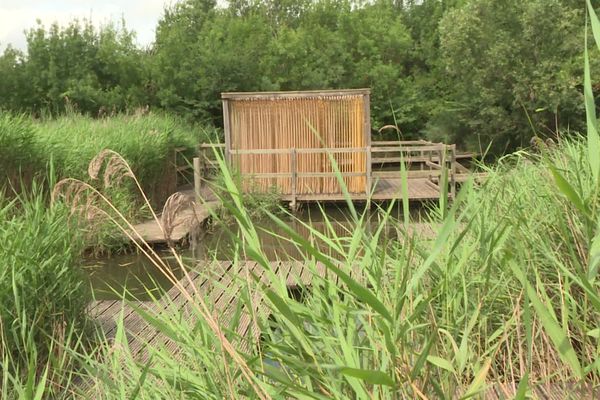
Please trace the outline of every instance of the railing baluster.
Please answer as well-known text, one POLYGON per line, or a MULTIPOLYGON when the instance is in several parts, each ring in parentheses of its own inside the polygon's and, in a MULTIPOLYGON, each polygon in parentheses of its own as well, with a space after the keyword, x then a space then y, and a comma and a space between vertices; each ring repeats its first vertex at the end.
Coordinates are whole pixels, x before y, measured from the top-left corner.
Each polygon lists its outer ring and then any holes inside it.
POLYGON ((296 149, 292 148, 290 151, 291 175, 291 187, 292 197, 291 206, 292 210, 296 210, 297 184, 297 156, 296 149))
POLYGON ((371 146, 367 146, 366 149, 366 193, 367 195, 371 195, 372 187, 372 161, 371 146))

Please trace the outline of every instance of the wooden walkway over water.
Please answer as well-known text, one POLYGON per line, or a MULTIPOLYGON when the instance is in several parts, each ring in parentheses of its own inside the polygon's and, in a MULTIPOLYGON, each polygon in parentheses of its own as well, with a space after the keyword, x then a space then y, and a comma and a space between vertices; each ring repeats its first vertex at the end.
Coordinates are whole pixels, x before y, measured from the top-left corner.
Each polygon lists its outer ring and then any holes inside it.
POLYGON ((190 233, 196 226, 201 224, 211 216, 213 210, 221 204, 217 201, 210 201, 200 204, 191 202, 172 216, 172 219, 168 222, 163 219, 161 214, 158 221, 151 219, 135 225, 134 230, 138 233, 132 235, 136 240, 152 245, 170 242, 173 243, 179 243, 186 239, 190 233), (167 226, 171 225, 172 229, 167 226), (137 236, 141 236, 141 240, 137 236))
MULTIPOLYGON (((179 317, 192 315, 192 304, 200 295, 222 327, 230 327, 234 316, 238 318, 232 329, 241 341, 240 346, 247 349, 249 343, 256 343, 260 334, 252 322, 255 315, 264 316, 267 307, 263 304, 262 293, 256 280, 266 285, 270 282, 267 270, 254 261, 241 261, 237 263, 226 261, 213 261, 199 264, 197 270, 189 273, 189 279, 184 277, 164 295, 155 301, 135 302, 135 306, 153 315, 171 315, 174 311, 179 313, 179 317), (239 300, 243 298, 249 299, 253 309, 249 308, 239 300)), ((107 338, 114 338, 117 331, 117 320, 122 317, 131 352, 134 356, 147 357, 147 348, 161 346, 176 354, 178 350, 177 345, 168 340, 155 328, 144 319, 134 308, 120 300, 103 300, 90 303, 88 313, 96 320, 107 338)), ((271 270, 290 291, 311 285, 315 273, 325 277, 326 269, 318 264, 313 271, 300 262, 292 261, 271 262, 271 270)))
POLYGON ((360 179, 363 184, 355 185, 352 191, 348 185, 350 199, 354 201, 407 199, 415 201, 438 200, 444 191, 443 185, 444 177, 447 186, 445 191, 451 199, 455 196, 457 184, 467 180, 472 173, 463 163, 470 163, 476 156, 469 153, 457 154, 455 145, 417 141, 383 141, 373 142, 367 147, 264 149, 227 149, 225 144, 204 144, 200 146, 199 157, 195 159, 196 179, 198 187, 208 172, 216 167, 214 155, 216 151, 226 158, 233 170, 240 174, 244 190, 255 191, 269 191, 275 188, 283 201, 289 201, 293 206, 298 202, 331 201, 343 201, 347 198, 337 181, 342 178, 347 184, 352 180, 360 179), (403 193, 402 176, 407 178, 407 193, 403 193), (405 176, 401 172, 401 163, 405 168, 405 176), (244 166, 244 172, 239 171, 240 165, 244 166), (357 164, 356 159, 365 161, 357 164))
MULTIPOLYGON (((118 327, 117 321, 122 318, 129 349, 134 357, 142 361, 147 360, 150 354, 149 348, 170 352, 175 358, 181 350, 176 343, 165 336, 145 320, 134 307, 141 309, 154 316, 165 318, 177 318, 192 329, 195 323, 192 307, 200 295, 220 325, 226 329, 226 335, 240 351, 249 351, 260 342, 260 332, 255 322, 256 318, 267 318, 269 311, 257 282, 267 286, 271 281, 265 268, 253 261, 241 261, 236 263, 215 261, 199 265, 197 271, 189 273, 189 279, 184 277, 157 301, 135 302, 133 307, 120 300, 105 300, 91 303, 88 309, 89 314, 94 317, 107 339, 114 340, 118 327)), ((335 275, 328 276, 324 267, 318 264, 310 268, 299 262, 271 262, 271 270, 290 291, 310 287, 315 276, 325 277, 335 284, 339 284, 335 275)), ((568 388, 552 384, 541 384, 531 390, 532 398, 548 400, 569 399, 596 399, 600 392, 588 386, 568 388)), ((513 398, 517 389, 515 384, 496 383, 491 385, 479 398, 494 400, 513 398)), ((360 272, 356 271, 352 274, 356 280, 361 280, 360 272)))
MULTIPOLYGON (((279 191, 280 198, 295 208, 298 202, 314 202, 345 201, 348 197, 353 201, 381 201, 407 198, 411 201, 422 201, 439 200, 442 195, 444 178, 448 197, 453 198, 456 192, 456 186, 473 175, 459 160, 473 160, 474 154, 456 154, 455 145, 417 141, 401 141, 373 142, 371 146, 364 148, 336 148, 287 149, 230 150, 230 154, 224 154, 225 144, 202 144, 199 149, 199 157, 194 158, 193 165, 184 165, 176 167, 180 173, 194 168, 194 189, 177 193, 190 200, 174 214, 165 216, 164 211, 159 221, 151 219, 135 225, 132 235, 137 241, 152 245, 169 243, 174 244, 184 241, 196 227, 211 216, 214 209, 220 205, 209 186, 202 183, 209 181, 218 167, 214 155, 220 151, 222 157, 230 158, 235 155, 243 157, 288 156, 290 166, 282 165, 280 172, 252 173, 241 176, 241 185, 253 185, 258 181, 264 188, 291 189, 279 191), (362 155, 367 162, 364 172, 344 172, 342 164, 339 171, 315 172, 297 171, 297 158, 304 156, 325 157, 329 151, 334 158, 362 155), (324 193, 316 193, 299 188, 305 183, 316 183, 320 180, 329 182, 358 176, 365 180, 364 191, 344 194, 341 190, 324 193), (404 193, 403 176, 407 179, 406 186, 408 193, 404 193), (402 162, 406 168, 405 173, 400 172, 402 162), (204 200, 200 205, 198 199, 204 200)), ((476 178, 483 178, 479 173, 476 178)))

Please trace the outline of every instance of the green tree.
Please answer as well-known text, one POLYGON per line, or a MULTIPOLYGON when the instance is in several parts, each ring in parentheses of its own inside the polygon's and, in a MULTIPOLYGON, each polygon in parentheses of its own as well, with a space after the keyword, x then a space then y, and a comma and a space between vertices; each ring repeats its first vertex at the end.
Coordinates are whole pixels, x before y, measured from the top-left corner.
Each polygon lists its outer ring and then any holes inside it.
POLYGON ((143 52, 135 46, 134 34, 125 28, 108 25, 96 30, 90 21, 79 22, 75 20, 63 28, 55 23, 47 29, 41 24, 27 32, 27 51, 24 56, 8 49, 3 56, 3 70, 7 68, 4 64, 12 64, 12 78, 8 79, 13 87, 11 93, 19 93, 20 99, 7 100, 0 97, 0 101, 8 108, 36 112, 48 110, 52 112, 61 112, 69 105, 82 112, 96 115, 101 111, 119 111, 147 103, 146 85, 149 78, 143 52))
POLYGON ((233 91, 332 89, 371 87, 372 127, 398 123, 404 138, 426 137, 484 150, 491 141, 495 154, 528 144, 532 133, 551 136, 560 130, 579 130, 584 120, 581 97, 584 6, 579 0, 234 0, 223 5, 215 0, 184 0, 166 9, 157 27, 155 44, 147 52, 135 47, 134 34, 123 25, 94 28, 89 21, 75 21, 63 27, 56 24, 47 29, 41 25, 27 32, 28 49, 24 54, 9 48, 0 58, 0 109, 63 112, 69 103, 80 111, 94 115, 152 104, 195 120, 220 125, 222 120, 220 92, 233 91))
POLYGON ((0 57, 0 109, 17 110, 21 109, 22 101, 23 98, 29 97, 28 93, 23 92, 24 82, 26 78, 24 71, 24 57, 21 52, 9 46, 0 57))
POLYGON ((458 143, 474 149, 483 148, 491 142, 496 153, 528 144, 533 131, 529 119, 537 132, 549 135, 568 127, 579 129, 584 120, 580 84, 582 75, 581 46, 583 34, 583 20, 582 7, 572 7, 560 0, 502 0, 470 0, 463 6, 446 12, 440 23, 441 68, 437 71, 442 84, 443 98, 437 107, 429 127, 430 137, 458 143))
MULTIPOLYGON (((217 8, 215 1, 187 0, 168 10, 159 24, 156 41, 155 78, 161 105, 172 110, 217 123, 221 121, 220 93, 225 91, 284 90, 373 87, 373 124, 377 126, 392 122, 394 113, 401 123, 413 124, 415 120, 414 106, 403 100, 415 93, 408 68, 412 39, 392 1, 379 0, 374 3, 348 0, 308 1, 270 0, 256 1, 233 1, 228 9, 217 8)), ((419 113, 420 122, 423 126, 425 121, 419 113)))

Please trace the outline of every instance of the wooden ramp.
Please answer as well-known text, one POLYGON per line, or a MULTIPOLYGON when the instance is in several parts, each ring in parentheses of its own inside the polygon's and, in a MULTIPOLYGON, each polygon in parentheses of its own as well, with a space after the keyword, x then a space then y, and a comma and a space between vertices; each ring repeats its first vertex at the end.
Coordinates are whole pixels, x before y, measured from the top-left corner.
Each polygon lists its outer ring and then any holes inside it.
MULTIPOLYGON (((151 245, 170 242, 176 244, 186 239, 195 226, 201 224, 211 216, 211 212, 219 206, 221 202, 215 201, 210 201, 200 204, 190 203, 176 213, 173 218, 168 224, 172 226, 172 229, 165 229, 165 225, 160 215, 158 223, 155 219, 151 219, 138 224, 134 225, 134 229, 141 237, 143 241, 151 245)), ((133 234, 134 239, 138 236, 133 234)))
MULTIPOLYGON (((222 326, 229 327, 236 312, 242 312, 236 326, 232 328, 238 337, 256 340, 260 334, 252 323, 252 315, 264 314, 266 310, 256 279, 265 284, 270 283, 269 273, 273 273, 290 289, 310 285, 314 273, 325 276, 325 268, 318 264, 317 269, 312 271, 300 262, 291 261, 271 262, 269 271, 253 261, 241 261, 237 263, 226 261, 216 261, 200 264, 197 271, 189 272, 190 280, 185 277, 180 280, 181 287, 174 286, 164 295, 156 301, 135 302, 133 307, 119 300, 106 300, 92 302, 88 309, 89 314, 97 321, 101 330, 108 339, 114 338, 117 330, 117 321, 122 318, 132 354, 144 358, 148 355, 145 350, 153 346, 166 346, 172 353, 177 353, 177 345, 169 341, 142 318, 134 306, 155 315, 174 315, 176 310, 182 315, 191 315, 194 299, 197 295, 202 297, 222 326), (249 310, 238 301, 243 296, 249 296, 253 309, 249 310), (181 286, 185 289, 186 293, 182 293, 181 286)), ((247 348, 247 343, 240 343, 242 348, 247 348)))
MULTIPOLYGON (((197 296, 201 296, 212 311, 213 317, 218 320, 221 327, 229 328, 229 334, 233 337, 234 345, 243 351, 249 351, 253 343, 257 343, 261 335, 255 322, 256 315, 263 318, 268 317, 268 308, 262 297, 262 291, 258 289, 257 281, 266 285, 271 281, 268 275, 272 272, 290 290, 296 288, 310 286, 315 275, 328 278, 333 284, 338 284, 336 276, 328 276, 325 268, 318 263, 314 269, 296 261, 283 261, 271 262, 268 270, 253 261, 242 261, 235 263, 227 261, 216 261, 200 264, 196 271, 189 273, 190 279, 184 278, 179 282, 187 294, 175 286, 155 302, 135 302, 133 307, 119 300, 99 301, 91 302, 87 312, 94 317, 107 339, 114 340, 117 330, 117 321, 122 318, 124 330, 128 340, 128 346, 133 356, 141 361, 147 360, 150 348, 157 348, 170 352, 175 358, 180 350, 178 345, 159 332, 144 319, 135 308, 139 308, 153 315, 180 319, 191 327, 194 323, 194 314, 191 308, 197 296), (248 299, 245 303, 239 299, 248 299), (249 310, 245 304, 251 305, 249 310)), ((533 399, 598 399, 598 390, 587 385, 568 387, 548 383, 534 387, 530 391, 533 399)), ((516 392, 516 384, 491 383, 478 398, 493 400, 513 398, 516 392)), ((356 270, 352 274, 357 280, 362 281, 360 271, 356 270)))

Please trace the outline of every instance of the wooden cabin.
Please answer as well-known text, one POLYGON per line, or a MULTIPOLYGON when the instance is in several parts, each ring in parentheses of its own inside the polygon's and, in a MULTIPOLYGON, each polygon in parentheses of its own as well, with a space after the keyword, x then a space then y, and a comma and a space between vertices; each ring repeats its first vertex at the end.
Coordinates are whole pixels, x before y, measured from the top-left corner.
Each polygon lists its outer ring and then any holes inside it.
POLYGON ((264 193, 274 191, 284 200, 290 201, 293 207, 297 201, 335 201, 347 199, 346 193, 354 200, 385 200, 406 198, 418 201, 439 199, 446 189, 450 197, 454 197, 456 186, 456 146, 429 142, 424 140, 371 142, 369 89, 288 92, 222 93, 225 140, 225 155, 231 167, 239 177, 243 191, 264 193), (404 194, 400 164, 405 166, 408 183, 404 194))
POLYGON ((369 191, 370 155, 370 115, 369 88, 368 89, 338 90, 289 92, 231 93, 222 93, 226 156, 233 167, 243 178, 243 190, 263 192, 275 189, 285 198, 309 197, 324 198, 328 196, 339 197, 343 192, 338 173, 343 177, 343 181, 349 193, 365 195, 369 191))

